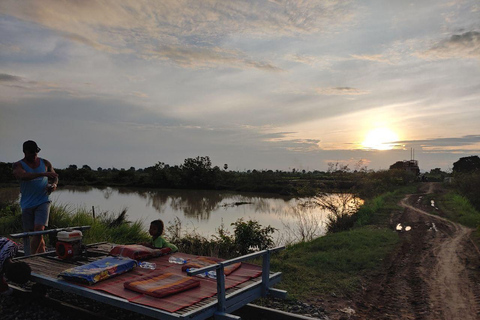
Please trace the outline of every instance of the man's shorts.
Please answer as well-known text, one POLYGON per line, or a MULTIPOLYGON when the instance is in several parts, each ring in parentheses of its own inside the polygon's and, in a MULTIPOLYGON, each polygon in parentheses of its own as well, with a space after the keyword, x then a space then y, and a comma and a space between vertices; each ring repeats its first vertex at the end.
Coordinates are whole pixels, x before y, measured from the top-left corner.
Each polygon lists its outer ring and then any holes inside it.
POLYGON ((34 231, 34 225, 39 225, 48 226, 49 215, 51 203, 49 201, 44 203, 40 205, 22 210, 22 217, 23 227, 25 231, 34 231))

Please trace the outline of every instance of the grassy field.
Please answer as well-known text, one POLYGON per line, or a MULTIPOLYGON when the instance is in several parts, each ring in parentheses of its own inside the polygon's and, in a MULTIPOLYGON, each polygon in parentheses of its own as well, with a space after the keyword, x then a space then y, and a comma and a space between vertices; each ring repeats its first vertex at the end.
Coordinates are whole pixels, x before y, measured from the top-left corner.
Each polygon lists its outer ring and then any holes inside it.
POLYGON ((333 233, 306 243, 300 243, 290 247, 272 258, 272 269, 283 272, 281 283, 277 286, 288 292, 291 298, 307 301, 312 298, 312 292, 317 296, 348 296, 361 288, 361 280, 363 276, 376 271, 382 266, 383 261, 391 251, 395 249, 399 241, 399 237, 388 224, 391 214, 396 210, 402 210, 397 204, 406 194, 416 192, 416 186, 402 187, 393 192, 386 193, 366 201, 357 214, 357 221, 354 228, 345 231, 333 233))

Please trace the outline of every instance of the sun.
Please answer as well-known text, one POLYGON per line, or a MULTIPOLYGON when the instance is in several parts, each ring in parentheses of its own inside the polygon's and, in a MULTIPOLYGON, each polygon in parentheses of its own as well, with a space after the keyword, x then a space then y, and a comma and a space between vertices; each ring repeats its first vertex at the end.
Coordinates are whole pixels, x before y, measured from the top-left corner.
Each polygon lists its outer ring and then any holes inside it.
POLYGON ((370 131, 369 131, 365 138, 365 139, 362 143, 363 148, 367 149, 384 150, 390 150, 394 148, 394 142, 399 140, 398 135, 393 131, 387 128, 376 128, 370 131))

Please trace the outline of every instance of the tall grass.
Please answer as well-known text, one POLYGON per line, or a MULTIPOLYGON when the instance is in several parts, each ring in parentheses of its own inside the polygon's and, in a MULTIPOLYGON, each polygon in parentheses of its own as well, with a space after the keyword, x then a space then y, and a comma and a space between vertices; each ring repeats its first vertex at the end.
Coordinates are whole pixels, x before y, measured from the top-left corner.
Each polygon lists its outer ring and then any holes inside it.
POLYGON ((454 191, 451 191, 444 194, 431 194, 424 197, 424 203, 427 204, 430 209, 431 213, 438 214, 438 212, 430 205, 430 201, 433 200, 435 204, 448 219, 471 228, 478 228, 480 225, 480 213, 472 204, 468 198, 454 191))
MULTIPOLYGON (((92 227, 88 230, 84 231, 83 241, 85 244, 105 241, 120 244, 144 242, 148 241, 150 238, 149 234, 144 230, 141 222, 137 221, 131 222, 127 221, 127 214, 125 209, 118 213, 104 212, 98 214, 96 218, 85 208, 78 208, 74 209, 68 205, 54 203, 51 207, 49 223, 48 229, 63 228, 88 225, 92 227)), ((18 204, 14 203, 0 210, 0 235, 5 236, 14 233, 18 233, 23 231, 22 227, 21 210, 18 204)), ((47 235, 47 243, 51 242, 47 235)))

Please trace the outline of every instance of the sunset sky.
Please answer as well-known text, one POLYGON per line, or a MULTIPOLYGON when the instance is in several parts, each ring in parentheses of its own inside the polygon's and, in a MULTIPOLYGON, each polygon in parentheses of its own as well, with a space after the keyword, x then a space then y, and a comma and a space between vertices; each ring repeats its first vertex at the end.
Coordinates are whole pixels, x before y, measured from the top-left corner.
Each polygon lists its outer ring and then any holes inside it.
POLYGON ((480 154, 480 4, 479 0, 365 1, 280 1, 173 0, 151 1, 53 1, 1 0, 0 5, 0 162, 13 162, 23 157, 21 146, 25 140, 35 139, 42 150, 38 156, 48 158, 56 168, 88 165, 93 168, 144 168, 159 162, 175 165, 190 157, 209 156, 213 164, 233 170, 268 169, 327 170, 329 162, 347 164, 353 169, 358 162, 372 170, 386 169, 397 160, 410 160, 412 147, 423 172, 438 167, 448 171, 460 157, 480 154))

